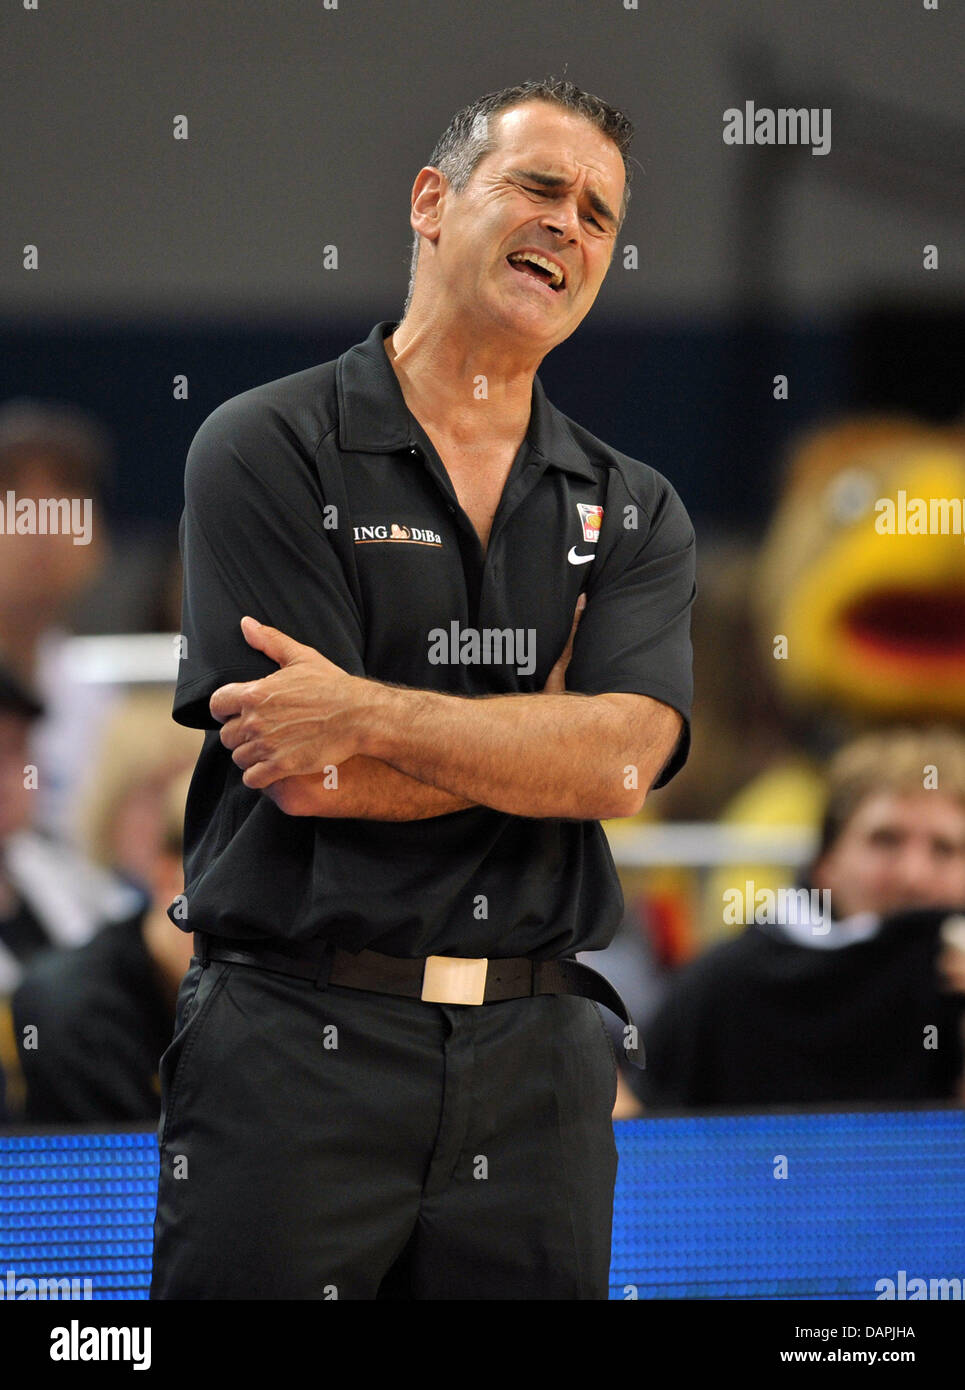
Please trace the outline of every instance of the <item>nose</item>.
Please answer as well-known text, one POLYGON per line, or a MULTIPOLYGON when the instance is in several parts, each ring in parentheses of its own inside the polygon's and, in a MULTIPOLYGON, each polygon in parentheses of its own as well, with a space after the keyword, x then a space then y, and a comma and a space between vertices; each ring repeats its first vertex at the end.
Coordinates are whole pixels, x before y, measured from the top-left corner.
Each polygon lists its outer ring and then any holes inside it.
POLYGON ((554 206, 552 210, 548 210, 540 220, 542 225, 557 236, 570 240, 576 240, 579 227, 579 213, 574 200, 570 198, 561 198, 554 206))

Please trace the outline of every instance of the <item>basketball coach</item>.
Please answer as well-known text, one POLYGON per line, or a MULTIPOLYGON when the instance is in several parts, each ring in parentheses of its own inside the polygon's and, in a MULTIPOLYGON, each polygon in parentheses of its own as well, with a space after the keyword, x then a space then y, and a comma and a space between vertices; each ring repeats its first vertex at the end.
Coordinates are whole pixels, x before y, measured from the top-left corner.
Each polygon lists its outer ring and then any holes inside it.
POLYGON ((413 272, 402 322, 381 322, 337 359, 248 390, 222 404, 200 426, 187 457, 180 539, 184 568, 182 647, 173 718, 206 731, 185 812, 185 892, 167 912, 196 943, 162 1066, 153 1299, 606 1299, 616 1158, 611 1118, 617 1068, 599 1005, 625 1016, 618 994, 573 957, 608 945, 621 919, 623 898, 600 820, 638 814, 648 791, 673 777, 689 753, 694 532, 680 498, 661 474, 598 439, 547 402, 536 368, 588 314, 610 266, 627 205, 631 124, 623 114, 564 80, 548 79, 489 94, 455 115, 412 188, 413 272))

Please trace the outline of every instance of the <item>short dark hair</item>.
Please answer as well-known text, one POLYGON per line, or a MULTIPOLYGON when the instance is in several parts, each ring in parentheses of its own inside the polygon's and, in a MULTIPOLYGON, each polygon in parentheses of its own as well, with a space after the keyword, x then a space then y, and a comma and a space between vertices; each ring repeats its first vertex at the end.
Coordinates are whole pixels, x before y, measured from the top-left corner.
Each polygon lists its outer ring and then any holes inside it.
MULTIPOLYGON (((457 112, 436 144, 427 162, 444 174, 454 191, 463 192, 480 160, 498 147, 492 133, 491 117, 507 109, 536 100, 550 102, 581 116, 593 124, 617 146, 623 159, 625 184, 619 216, 621 226, 630 201, 630 178, 629 149, 635 129, 626 115, 594 95, 584 91, 568 80, 550 77, 539 80, 530 80, 483 96, 457 112)), ((402 317, 408 312, 413 294, 420 243, 419 233, 413 233, 409 286, 402 317)))
POLYGON ((15 487, 24 467, 41 456, 56 475, 59 488, 76 489, 79 493, 98 495, 116 460, 113 436, 92 413, 70 403, 57 399, 18 397, 9 399, 0 406, 0 488, 15 487))

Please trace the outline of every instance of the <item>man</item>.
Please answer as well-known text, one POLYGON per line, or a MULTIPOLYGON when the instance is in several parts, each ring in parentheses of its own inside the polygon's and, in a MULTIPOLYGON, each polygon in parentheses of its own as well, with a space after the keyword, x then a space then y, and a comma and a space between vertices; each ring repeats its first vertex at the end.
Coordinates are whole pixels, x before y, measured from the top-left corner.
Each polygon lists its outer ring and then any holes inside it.
MULTIPOLYGON (((946 920, 965 908, 965 740, 955 730, 894 729, 867 735, 840 750, 828 769, 826 811, 819 850, 809 875, 811 890, 789 896, 776 920, 755 920, 735 939, 715 946, 681 972, 645 1035, 647 1068, 630 1076, 631 1084, 652 1107, 686 1107, 948 1100, 958 1098, 963 1061, 960 1025, 965 998, 948 990, 962 986, 961 953, 947 946, 946 920)), ((766 903, 753 905, 759 919, 767 918, 766 903)))
POLYGON ((616 1156, 610 1117, 617 1078, 597 999, 623 1006, 574 955, 607 944, 621 918, 622 896, 599 819, 631 814, 685 762, 689 741, 693 527, 665 479, 586 433, 546 402, 535 368, 588 313, 607 271, 626 204, 626 152, 632 128, 621 114, 563 81, 497 92, 458 114, 413 184, 411 216, 419 254, 404 322, 382 324, 341 358, 229 400, 204 423, 187 458, 183 525, 185 649, 174 717, 209 729, 187 801, 184 926, 197 932, 198 953, 182 985, 174 1038, 162 1061, 161 1161, 152 1296, 163 1298, 606 1298, 616 1156))

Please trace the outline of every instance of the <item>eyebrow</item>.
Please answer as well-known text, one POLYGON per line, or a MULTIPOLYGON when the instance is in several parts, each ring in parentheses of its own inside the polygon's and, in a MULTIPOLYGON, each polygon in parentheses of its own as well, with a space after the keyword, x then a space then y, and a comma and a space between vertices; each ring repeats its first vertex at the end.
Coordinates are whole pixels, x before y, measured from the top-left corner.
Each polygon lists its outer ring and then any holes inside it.
MULTIPOLYGON (((547 188, 554 189, 566 186, 570 181, 560 175, 552 175, 541 171, 521 169, 510 169, 510 174, 515 177, 529 180, 547 188)), ((587 190, 587 198, 594 210, 609 221, 614 226, 618 226, 618 219, 605 201, 593 190, 587 190)))

